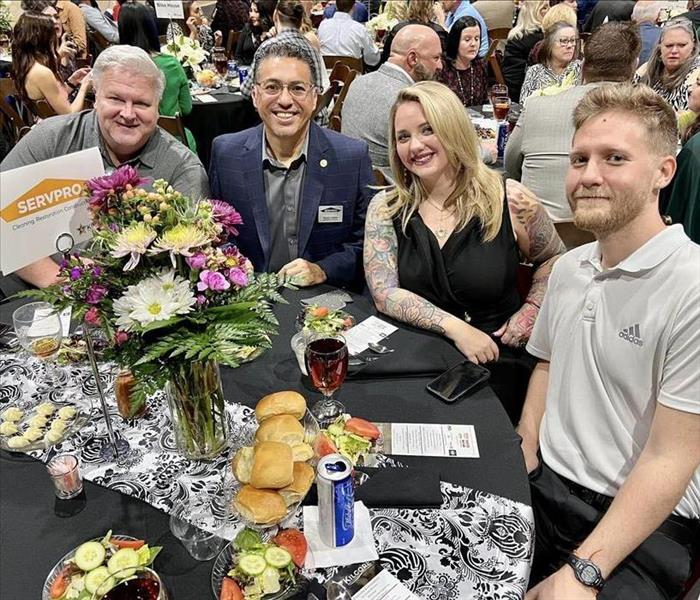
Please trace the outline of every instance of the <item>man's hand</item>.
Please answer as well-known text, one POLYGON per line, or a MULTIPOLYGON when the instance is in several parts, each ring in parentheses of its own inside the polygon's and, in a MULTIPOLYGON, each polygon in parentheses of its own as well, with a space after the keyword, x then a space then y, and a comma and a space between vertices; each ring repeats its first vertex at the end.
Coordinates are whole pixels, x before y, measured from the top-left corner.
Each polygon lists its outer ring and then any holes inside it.
POLYGON ((291 283, 300 287, 307 287, 319 284, 325 282, 327 277, 324 271, 316 264, 300 258, 298 258, 283 266, 278 273, 280 277, 291 280, 291 283))
POLYGON ((513 347, 525 346, 531 334, 539 309, 531 303, 524 303, 520 309, 500 328, 492 334, 496 337, 500 337, 503 344, 513 347))
POLYGON ((593 588, 584 585, 577 580, 571 567, 566 564, 556 572, 533 588, 526 595, 524 600, 594 600, 597 596, 597 591, 593 588))
POLYGON ((537 453, 537 449, 534 448, 523 439, 521 443, 521 448, 525 462, 526 466, 526 472, 529 474, 533 472, 539 465, 539 459, 537 453))

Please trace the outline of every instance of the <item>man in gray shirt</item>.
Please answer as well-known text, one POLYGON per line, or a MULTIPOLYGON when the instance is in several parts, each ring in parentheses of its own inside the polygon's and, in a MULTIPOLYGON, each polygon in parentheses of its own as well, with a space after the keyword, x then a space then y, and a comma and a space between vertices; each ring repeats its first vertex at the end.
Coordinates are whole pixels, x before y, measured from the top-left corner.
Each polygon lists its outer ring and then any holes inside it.
MULTIPOLYGON (((196 199, 208 196, 209 190, 206 172, 197 156, 178 141, 157 126, 159 102, 165 85, 164 76, 146 53, 139 48, 128 46, 112 46, 100 54, 91 73, 96 96, 95 109, 78 113, 50 118, 39 123, 20 141, 0 164, 0 172, 6 171, 93 147, 99 148, 106 172, 110 172, 120 165, 128 164, 134 167, 142 177, 152 179, 166 179, 177 191, 196 199)), ((20 278, 33 286, 44 287, 56 282, 59 266, 47 257, 17 271, 20 278)), ((4 277, 0 287, 6 294, 9 289, 9 277, 4 277)))

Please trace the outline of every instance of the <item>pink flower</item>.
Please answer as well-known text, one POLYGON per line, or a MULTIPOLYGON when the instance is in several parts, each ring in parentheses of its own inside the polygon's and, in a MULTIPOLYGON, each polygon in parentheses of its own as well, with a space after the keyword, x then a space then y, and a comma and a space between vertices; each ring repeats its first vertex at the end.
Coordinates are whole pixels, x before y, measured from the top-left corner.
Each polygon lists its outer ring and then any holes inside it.
POLYGON ((244 287, 248 285, 248 276, 247 272, 240 268, 231 268, 228 275, 230 281, 235 285, 239 287, 244 287))
POLYGON ((224 232, 225 232, 229 235, 237 236, 239 232, 233 225, 239 225, 243 223, 241 216, 234 208, 224 201, 218 200, 210 200, 213 211, 213 217, 216 222, 222 226, 224 232))
POLYGON ((205 296, 203 295, 197 295, 196 297, 196 301, 199 306, 201 306, 207 302, 207 300, 205 296))
POLYGON ((88 290, 86 296, 86 302, 90 304, 97 304, 106 296, 108 292, 107 288, 101 285, 97 284, 92 284, 88 290))
POLYGON ((202 253, 197 253, 192 256, 185 259, 190 268, 194 270, 200 270, 206 265, 207 259, 206 255, 202 253))
POLYGON ((100 324, 99 312, 97 308, 93 306, 86 312, 85 316, 85 320, 90 324, 94 326, 99 326, 100 324))
POLYGON ((100 211, 107 208, 107 202, 108 198, 126 191, 126 186, 130 184, 133 187, 137 187, 148 181, 140 177, 137 171, 129 165, 124 165, 117 169, 110 175, 94 178, 87 182, 87 187, 91 196, 89 202, 90 207, 94 210, 100 211))
POLYGON ((129 336, 127 332, 122 330, 117 330, 115 334, 115 344, 119 346, 120 345, 121 345, 127 341, 129 336))
POLYGON ((198 291, 204 291, 208 289, 214 291, 222 291, 230 288, 230 284, 221 273, 208 270, 205 270, 200 273, 200 280, 197 284, 198 291))

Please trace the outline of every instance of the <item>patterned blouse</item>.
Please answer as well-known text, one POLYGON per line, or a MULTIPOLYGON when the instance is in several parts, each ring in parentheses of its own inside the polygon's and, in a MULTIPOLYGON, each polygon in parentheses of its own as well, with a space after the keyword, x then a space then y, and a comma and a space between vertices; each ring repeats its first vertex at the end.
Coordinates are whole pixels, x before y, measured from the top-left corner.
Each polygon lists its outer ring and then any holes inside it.
MULTIPOLYGON (((681 84, 674 88, 669 90, 664 87, 661 81, 657 81, 651 88, 655 91, 670 104, 676 112, 681 112, 688 109, 688 98, 694 82, 696 78, 691 76, 689 75, 681 84)), ((694 59, 692 67, 690 71, 691 75, 700 67, 700 56, 694 59)), ((638 74, 634 80, 636 84, 646 78, 645 77, 638 74)))
POLYGON ((458 97, 464 106, 467 107, 478 105, 482 105, 488 102, 488 89, 486 68, 483 60, 477 57, 470 65, 467 69, 457 69, 452 61, 445 61, 445 65, 443 69, 437 73, 437 80, 451 89, 458 97))
POLYGON ((525 79, 521 91, 519 102, 522 105, 526 99, 536 91, 556 84, 561 84, 563 80, 573 74, 574 85, 580 84, 581 80, 581 61, 573 60, 561 74, 556 74, 545 65, 540 63, 529 67, 526 72, 525 79))
MULTIPOLYGON (((211 52, 214 46, 214 42, 212 30, 208 25, 201 25, 198 29, 198 40, 202 48, 207 52, 211 52)), ((172 42, 176 38, 182 35, 189 38, 189 35, 184 33, 179 23, 175 22, 170 22, 167 27, 166 34, 168 42, 172 42)))

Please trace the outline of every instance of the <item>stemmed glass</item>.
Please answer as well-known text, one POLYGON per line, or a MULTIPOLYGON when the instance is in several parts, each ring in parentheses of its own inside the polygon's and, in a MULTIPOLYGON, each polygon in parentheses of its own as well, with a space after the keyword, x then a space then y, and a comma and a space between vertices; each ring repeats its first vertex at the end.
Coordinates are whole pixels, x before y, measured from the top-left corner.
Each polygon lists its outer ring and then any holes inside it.
POLYGON ((490 93, 490 100, 493 106, 494 116, 497 121, 504 121, 507 115, 510 105, 510 99, 508 95, 508 87, 502 84, 497 84, 492 86, 490 93))
POLYGON ((348 349, 344 337, 339 334, 320 334, 310 339, 305 350, 305 356, 306 366, 313 385, 324 395, 310 410, 321 426, 330 423, 343 413, 345 408, 342 404, 333 398, 333 394, 342 384, 347 374, 348 360, 348 349))
POLYGON ((13 312, 13 322, 16 335, 19 342, 26 352, 38 358, 45 363, 47 375, 51 384, 56 385, 62 383, 64 378, 53 362, 60 348, 63 336, 63 330, 60 317, 53 306, 46 302, 33 302, 22 306, 13 312))

